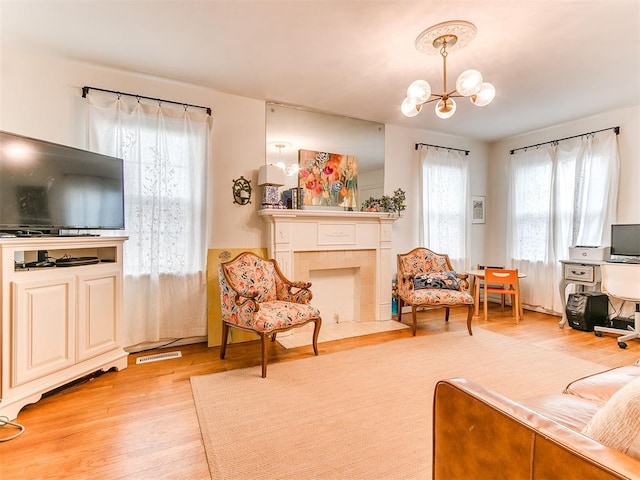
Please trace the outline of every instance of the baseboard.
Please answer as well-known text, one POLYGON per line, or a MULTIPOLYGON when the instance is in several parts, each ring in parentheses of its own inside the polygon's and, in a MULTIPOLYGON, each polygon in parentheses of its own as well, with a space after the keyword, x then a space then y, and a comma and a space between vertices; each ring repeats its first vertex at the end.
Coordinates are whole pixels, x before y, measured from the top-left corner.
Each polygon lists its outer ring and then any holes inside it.
POLYGON ((136 353, 148 350, 192 344, 206 342, 208 338, 205 336, 192 336, 194 337, 189 337, 174 339, 163 339, 158 341, 148 342, 144 342, 123 348, 127 353, 136 353))

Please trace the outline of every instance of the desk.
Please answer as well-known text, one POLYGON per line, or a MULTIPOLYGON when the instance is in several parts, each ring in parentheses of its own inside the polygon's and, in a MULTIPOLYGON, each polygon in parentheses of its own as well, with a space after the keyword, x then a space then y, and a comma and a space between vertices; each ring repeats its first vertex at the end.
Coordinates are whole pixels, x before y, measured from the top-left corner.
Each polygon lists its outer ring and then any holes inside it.
POLYGON ((624 301, 629 301, 635 303, 635 311, 633 323, 633 327, 627 326, 628 330, 595 325, 594 330, 596 336, 600 336, 604 332, 622 335, 617 340, 618 346, 623 349, 627 347, 626 341, 640 338, 640 265, 626 264, 603 263, 601 266, 603 276, 602 281, 602 292, 609 296, 624 301))
MULTIPOLYGON (((474 304, 475 308, 474 315, 477 316, 479 315, 479 305, 480 285, 480 281, 484 280, 485 271, 481 269, 474 269, 464 272, 474 277, 473 285, 474 293, 473 292, 474 300, 474 304)), ((518 274, 518 278, 526 278, 527 274, 519 271, 518 274)), ((522 303, 520 297, 520 316, 523 317, 523 312, 522 303)))
POLYGON ((566 287, 570 284, 574 284, 578 286, 578 292, 585 291, 585 287, 591 287, 596 291, 600 291, 601 279, 601 273, 600 266, 606 261, 588 260, 560 260, 562 267, 562 278, 559 285, 561 302, 562 302, 562 318, 558 325, 562 329, 567 321, 566 312, 566 287))

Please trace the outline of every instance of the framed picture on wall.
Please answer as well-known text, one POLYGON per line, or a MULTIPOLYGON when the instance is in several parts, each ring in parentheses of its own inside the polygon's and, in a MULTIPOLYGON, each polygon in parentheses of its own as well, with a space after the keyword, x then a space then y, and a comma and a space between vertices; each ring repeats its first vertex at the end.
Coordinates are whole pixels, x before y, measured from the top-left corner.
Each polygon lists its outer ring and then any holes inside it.
POLYGON ((472 224, 484 224, 486 217, 486 205, 485 196, 471 196, 472 206, 472 224))
POLYGON ((339 154, 299 149, 299 185, 303 193, 303 204, 305 208, 332 208, 341 207, 347 210, 358 209, 358 161, 356 157, 343 154, 339 154))

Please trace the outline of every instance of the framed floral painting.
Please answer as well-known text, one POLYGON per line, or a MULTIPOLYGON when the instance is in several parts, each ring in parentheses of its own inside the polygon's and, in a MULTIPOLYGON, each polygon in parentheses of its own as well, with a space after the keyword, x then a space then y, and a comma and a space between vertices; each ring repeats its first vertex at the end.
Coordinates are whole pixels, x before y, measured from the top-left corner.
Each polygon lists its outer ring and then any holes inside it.
POLYGON ((303 193, 303 206, 308 207, 342 207, 348 210, 358 209, 358 162, 355 156, 307 150, 300 149, 299 154, 299 185, 303 193))

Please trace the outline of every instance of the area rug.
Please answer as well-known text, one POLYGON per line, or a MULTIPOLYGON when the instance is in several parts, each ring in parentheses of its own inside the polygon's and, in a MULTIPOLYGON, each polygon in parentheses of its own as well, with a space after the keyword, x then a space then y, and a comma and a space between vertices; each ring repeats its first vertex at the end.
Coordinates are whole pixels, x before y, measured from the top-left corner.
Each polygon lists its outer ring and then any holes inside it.
POLYGON ((269 365, 267 379, 260 378, 260 366, 191 378, 192 389, 212 479, 270 479, 425 479, 431 476, 431 439, 433 390, 437 380, 454 377, 464 377, 514 399, 545 393, 559 392, 573 379, 607 369, 607 367, 477 328, 472 337, 461 331, 396 340, 381 344, 269 365))

